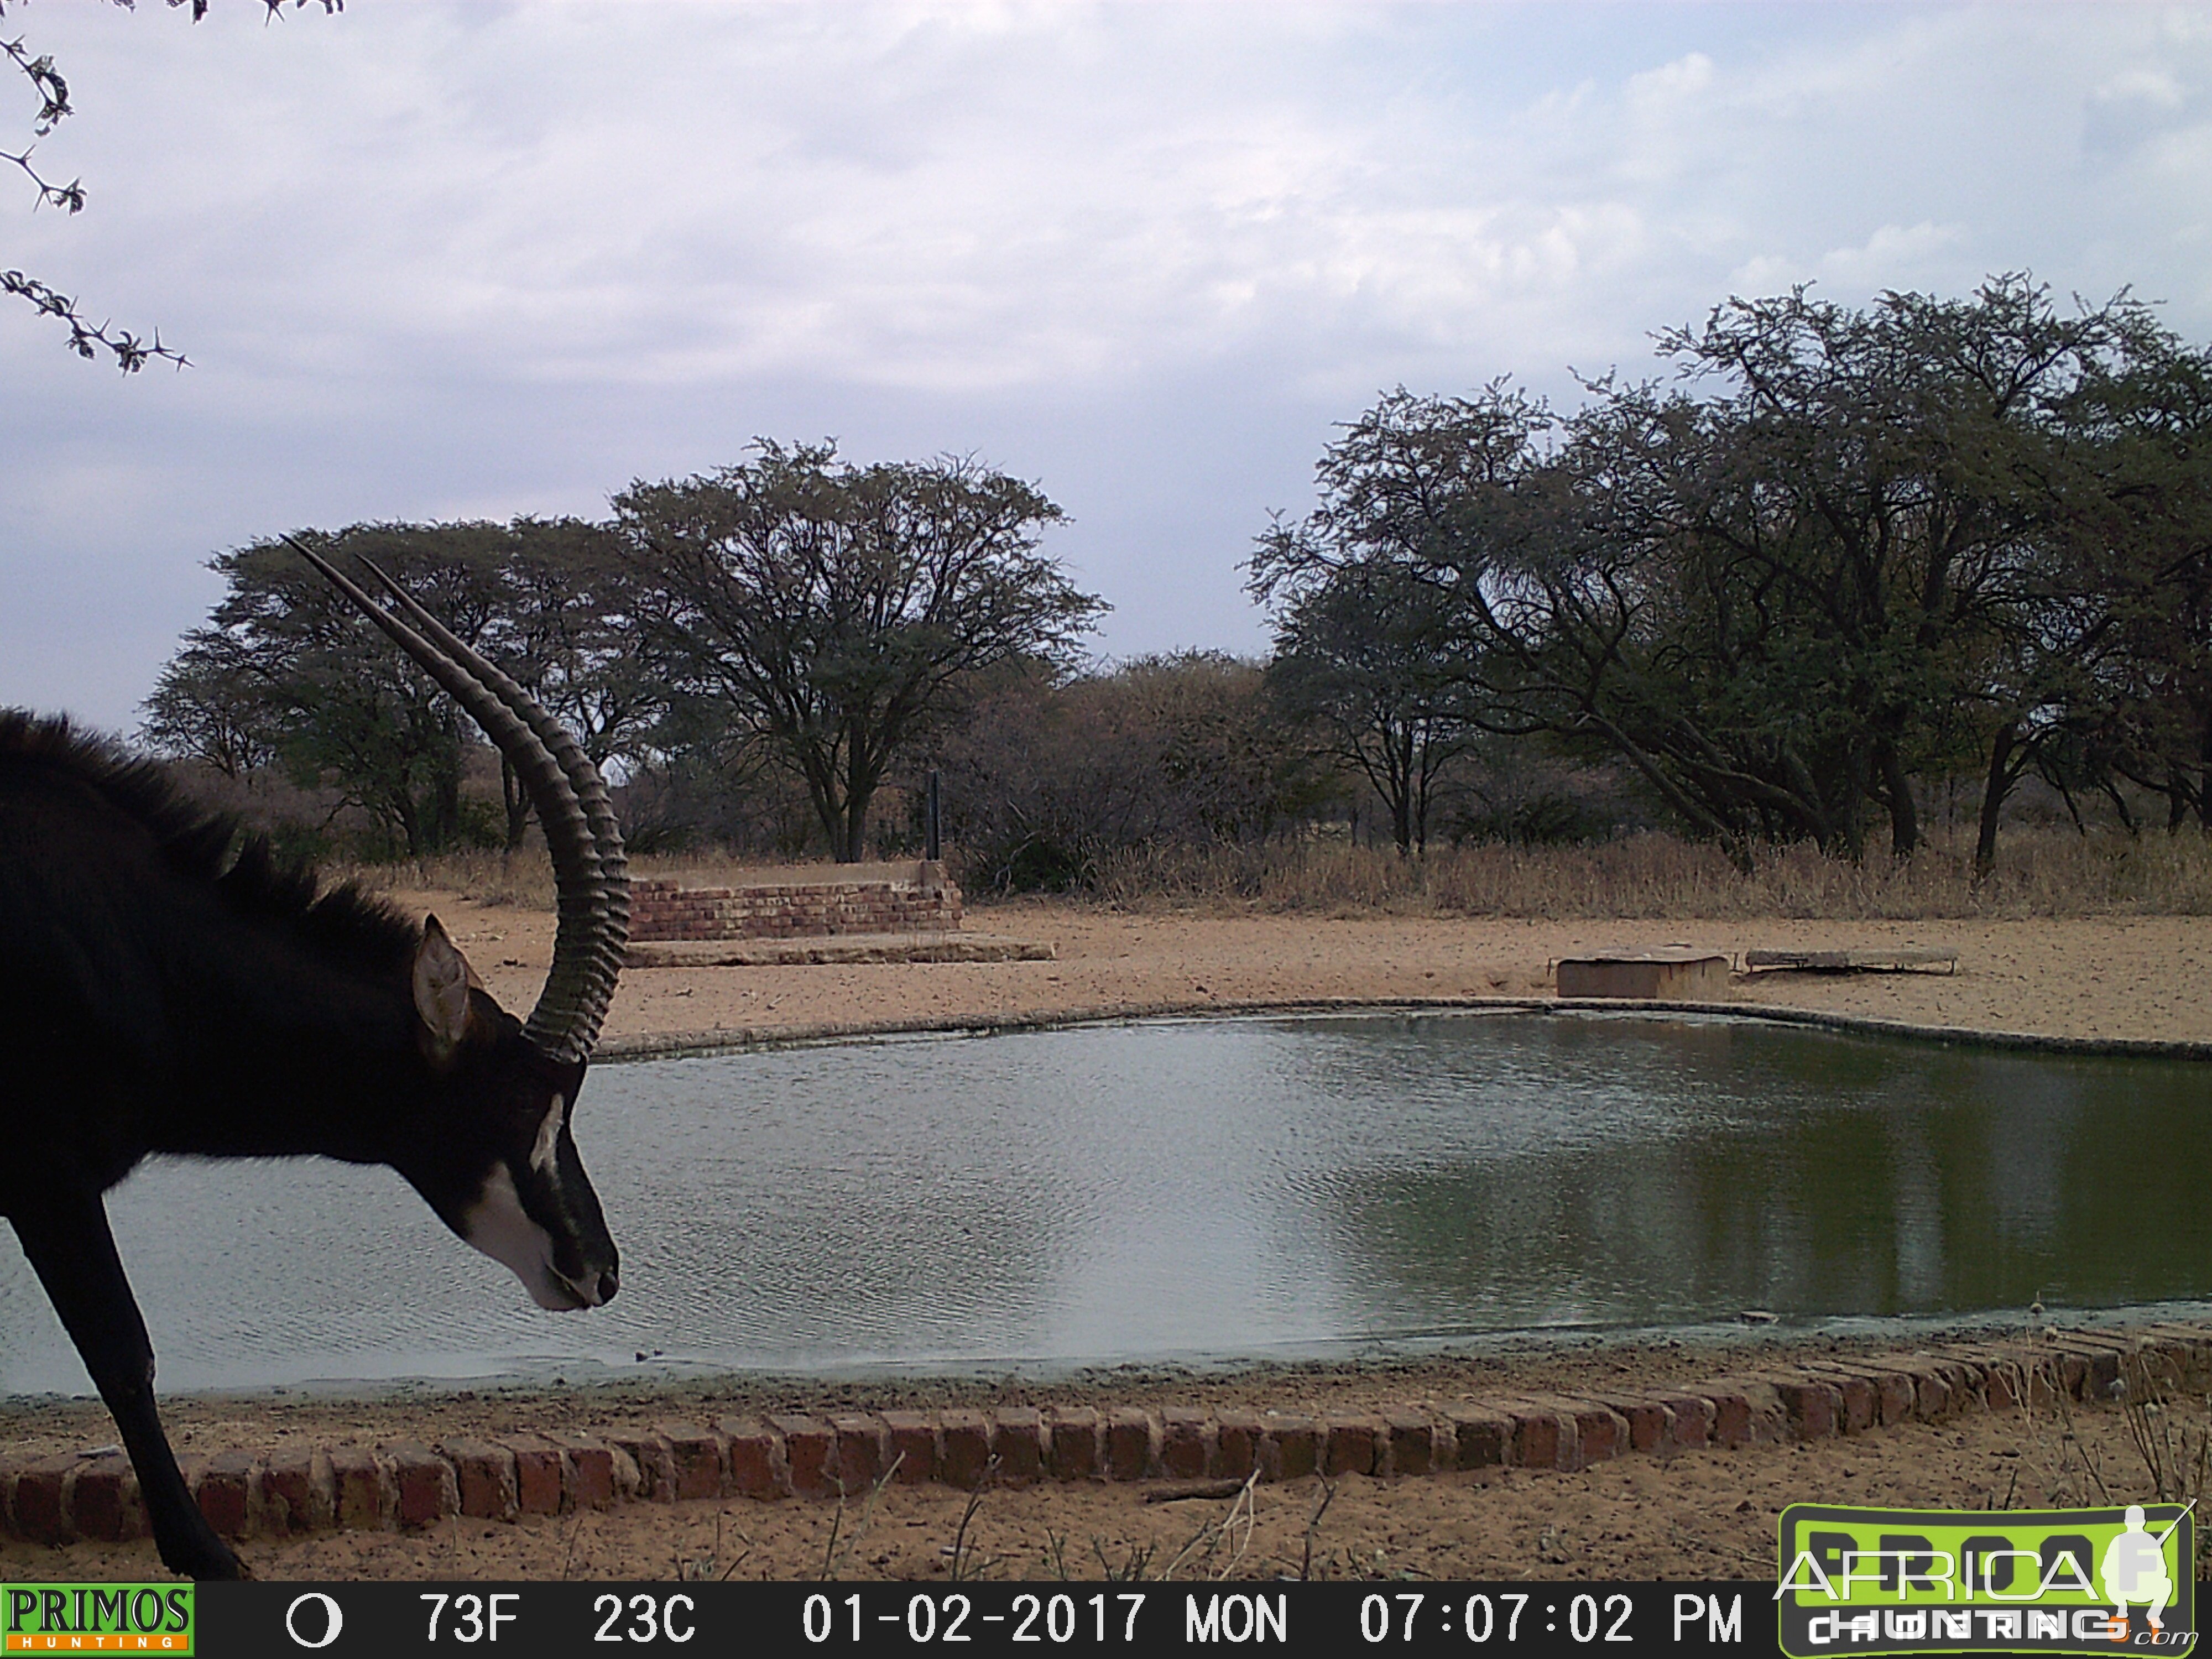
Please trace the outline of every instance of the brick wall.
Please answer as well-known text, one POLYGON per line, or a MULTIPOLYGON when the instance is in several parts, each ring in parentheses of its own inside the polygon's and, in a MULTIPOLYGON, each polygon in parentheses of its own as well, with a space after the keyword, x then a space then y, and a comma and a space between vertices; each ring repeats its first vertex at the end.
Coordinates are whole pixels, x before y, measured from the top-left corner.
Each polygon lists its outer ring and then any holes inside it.
POLYGON ((942 872, 941 866, 920 864, 911 878, 841 880, 732 887, 686 887, 675 878, 633 882, 629 937, 633 942, 709 941, 958 930, 961 924, 961 892, 942 872))
MULTIPOLYGON (((589 1436, 555 1431, 377 1445, 290 1443, 271 1449, 186 1454, 180 1461, 189 1489, 217 1531, 233 1537, 428 1527, 453 1516, 508 1519, 648 1501, 863 1494, 884 1479, 977 1490, 983 1483, 1289 1480, 1312 1475, 1415 1476, 1499 1468, 1571 1471, 1630 1455, 1669 1455, 1680 1449, 1826 1440, 1985 1412, 2012 1419, 2069 1401, 2108 1408, 2126 1377, 2197 1391, 2212 1374, 2212 1328, 2160 1323, 2136 1332, 2052 1330, 2041 1338, 1866 1355, 1746 1348, 1743 1374, 1647 1389, 1631 1374, 1605 1396, 1505 1395, 1310 1415, 1291 1398, 1289 1411, 1081 1406, 779 1414, 700 1423, 635 1423, 589 1436)), ((0 1449, 0 1534, 48 1545, 143 1537, 148 1516, 129 1460, 111 1447, 42 1455, 0 1449)))

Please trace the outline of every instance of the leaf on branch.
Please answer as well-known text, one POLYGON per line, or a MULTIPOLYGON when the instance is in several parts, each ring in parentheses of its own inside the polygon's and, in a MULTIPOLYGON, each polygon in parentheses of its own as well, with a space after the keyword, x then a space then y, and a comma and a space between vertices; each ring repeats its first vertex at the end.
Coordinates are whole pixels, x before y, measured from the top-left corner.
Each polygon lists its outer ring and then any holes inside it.
POLYGON ((41 100, 41 107, 34 120, 34 133, 41 137, 51 132, 59 121, 72 113, 66 82, 55 70, 51 55, 41 55, 33 59, 26 52, 21 39, 10 42, 0 42, 0 52, 4 52, 32 82, 41 100))
POLYGON ((123 329, 111 331, 109 324, 90 325, 77 312, 75 300, 17 270, 0 271, 0 291, 26 299, 40 313, 64 322, 71 331, 68 347, 87 360, 95 360, 102 349, 112 354, 121 373, 137 373, 155 358, 169 361, 180 368, 190 362, 183 354, 161 344, 157 333, 150 343, 123 329))

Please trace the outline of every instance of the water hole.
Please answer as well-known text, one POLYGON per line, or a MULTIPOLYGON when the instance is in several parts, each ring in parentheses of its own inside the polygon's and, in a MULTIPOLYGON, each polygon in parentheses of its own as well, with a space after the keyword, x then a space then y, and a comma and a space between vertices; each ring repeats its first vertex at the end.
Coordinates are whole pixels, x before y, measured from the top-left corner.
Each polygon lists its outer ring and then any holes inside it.
MULTIPOLYGON (((657 1369, 836 1375, 1282 1358, 1451 1348, 1519 1332, 1680 1330, 1763 1310, 1795 1326, 1933 1318, 2191 1302, 2212 1291, 2212 1069, 2185 1060, 2027 1054, 1717 1018, 1391 1012, 1113 1024, 980 1037, 906 1038, 597 1067, 577 1111, 576 1133, 623 1255, 623 1294, 605 1310, 559 1316, 535 1310, 507 1273, 454 1240, 393 1174, 307 1160, 260 1164, 154 1159, 109 1196, 115 1229, 152 1330, 166 1390, 422 1377, 602 1378, 657 1369)), ((86 1377, 8 1231, 0 1228, 0 1393, 88 1392, 86 1377)))

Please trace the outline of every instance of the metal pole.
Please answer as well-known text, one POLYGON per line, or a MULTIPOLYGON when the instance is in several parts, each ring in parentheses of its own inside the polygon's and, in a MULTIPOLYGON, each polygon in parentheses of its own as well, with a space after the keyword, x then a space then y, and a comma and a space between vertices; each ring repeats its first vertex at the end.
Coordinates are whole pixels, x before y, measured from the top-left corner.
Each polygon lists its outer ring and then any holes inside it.
POLYGON ((939 771, 933 767, 927 771, 925 834, 925 857, 933 862, 941 859, 941 802, 939 771))

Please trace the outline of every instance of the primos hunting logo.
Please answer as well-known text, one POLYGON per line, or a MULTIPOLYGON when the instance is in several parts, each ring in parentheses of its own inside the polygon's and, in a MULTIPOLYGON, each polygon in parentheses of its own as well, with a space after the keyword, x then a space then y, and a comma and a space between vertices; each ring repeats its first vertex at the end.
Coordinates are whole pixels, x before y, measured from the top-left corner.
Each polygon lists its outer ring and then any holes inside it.
POLYGON ((21 1654, 133 1654, 188 1656, 193 1655, 194 1587, 188 1584, 0 1584, 0 1656, 21 1654))
POLYGON ((2186 1505, 2160 1504, 2040 1511, 1936 1511, 1791 1504, 1780 1516, 1778 1634, 1781 1651, 1795 1659, 1835 1654, 1913 1654, 1995 1649, 2028 1653, 2110 1654, 2118 1650, 2185 1656, 2196 1647, 2193 1522, 2186 1505))

